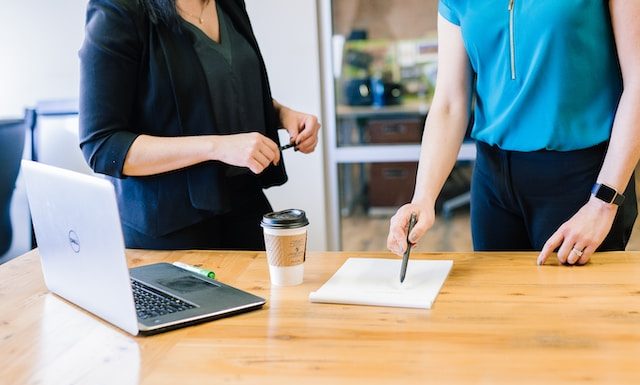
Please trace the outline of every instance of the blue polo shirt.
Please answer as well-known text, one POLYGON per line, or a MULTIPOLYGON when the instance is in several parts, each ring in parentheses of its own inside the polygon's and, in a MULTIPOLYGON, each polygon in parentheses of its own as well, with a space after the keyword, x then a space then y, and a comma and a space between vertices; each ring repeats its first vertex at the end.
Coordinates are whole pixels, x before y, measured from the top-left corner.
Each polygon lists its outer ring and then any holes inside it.
POLYGON ((439 0, 439 14, 452 23, 460 26, 467 53, 476 76, 476 99, 472 137, 505 150, 532 151, 543 149, 565 151, 587 148, 609 139, 615 113, 622 91, 622 78, 616 51, 607 0, 439 0))

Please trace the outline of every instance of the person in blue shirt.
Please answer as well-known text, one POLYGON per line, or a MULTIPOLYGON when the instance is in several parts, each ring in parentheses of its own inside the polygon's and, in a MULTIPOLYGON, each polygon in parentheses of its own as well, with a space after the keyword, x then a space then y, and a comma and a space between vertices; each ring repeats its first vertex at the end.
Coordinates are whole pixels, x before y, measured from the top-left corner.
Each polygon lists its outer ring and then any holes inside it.
POLYGON ((637 213, 633 171, 640 157, 640 47, 640 2, 587 0, 494 0, 488 1, 440 0, 438 21, 439 60, 436 90, 425 126, 415 192, 411 202, 401 207, 391 219, 387 247, 400 256, 407 247, 407 226, 411 212, 418 213, 418 221, 408 238, 412 244, 417 242, 434 223, 434 203, 453 166, 473 112, 472 136, 477 142, 477 154, 471 189, 471 225, 474 250, 541 250, 536 263, 543 264, 556 249, 560 263, 571 265, 587 263, 595 251, 625 250, 637 213))

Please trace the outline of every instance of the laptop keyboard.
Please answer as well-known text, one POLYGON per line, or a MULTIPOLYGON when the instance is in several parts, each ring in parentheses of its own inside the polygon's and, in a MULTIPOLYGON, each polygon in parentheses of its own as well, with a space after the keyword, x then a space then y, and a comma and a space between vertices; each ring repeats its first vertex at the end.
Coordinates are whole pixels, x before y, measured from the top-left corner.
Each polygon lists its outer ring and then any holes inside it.
POLYGON ((131 281, 136 311, 139 319, 146 319, 160 316, 194 308, 195 306, 170 295, 161 292, 132 279, 131 281))

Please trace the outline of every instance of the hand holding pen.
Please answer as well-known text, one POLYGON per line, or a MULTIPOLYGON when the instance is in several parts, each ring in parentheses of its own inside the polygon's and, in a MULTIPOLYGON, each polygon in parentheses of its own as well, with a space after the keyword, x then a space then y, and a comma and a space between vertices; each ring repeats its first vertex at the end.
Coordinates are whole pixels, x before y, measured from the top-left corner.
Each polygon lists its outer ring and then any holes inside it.
POLYGON ((296 111, 289 108, 278 103, 274 100, 274 106, 278 112, 282 128, 287 130, 291 139, 292 146, 287 145, 282 146, 281 150, 293 147, 297 151, 306 154, 313 152, 318 142, 318 133, 320 125, 316 116, 309 114, 296 111))
POLYGON ((402 257, 410 243, 415 245, 433 225, 435 221, 435 213, 434 206, 426 204, 408 203, 398 209, 398 210, 391 218, 389 226, 389 233, 387 239, 387 248, 393 253, 402 257), (407 230, 412 212, 416 214, 416 222, 412 230, 407 230))

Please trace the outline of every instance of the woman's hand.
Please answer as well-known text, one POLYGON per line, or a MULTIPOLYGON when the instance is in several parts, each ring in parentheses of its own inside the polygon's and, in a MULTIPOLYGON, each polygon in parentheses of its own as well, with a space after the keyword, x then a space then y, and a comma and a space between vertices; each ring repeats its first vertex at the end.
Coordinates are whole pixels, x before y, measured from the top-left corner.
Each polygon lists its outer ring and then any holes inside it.
POLYGON ((587 263, 591 256, 604 240, 611 229, 617 210, 618 206, 606 203, 592 196, 588 202, 571 218, 563 224, 559 228, 546 242, 537 260, 538 265, 542 265, 555 249, 559 247, 557 258, 561 264, 578 265, 583 265, 587 263))
POLYGON ((410 218, 412 213, 417 214, 417 221, 409 237, 409 242, 415 245, 431 226, 432 227, 435 220, 435 213, 433 205, 423 206, 413 203, 402 205, 390 221, 390 227, 387 242, 387 248, 396 255, 402 256, 407 248, 407 232, 410 218))
POLYGON ((213 159, 231 165, 249 168, 254 174, 259 174, 267 168, 271 164, 277 165, 280 160, 280 153, 278 145, 270 139, 260 133, 254 132, 237 134, 212 136, 214 139, 213 159))
POLYGON ((283 126, 289 133, 292 143, 294 143, 297 150, 305 154, 313 152, 318 142, 318 132, 321 127, 316 116, 296 111, 282 105, 278 105, 277 109, 279 113, 280 120, 283 126))

